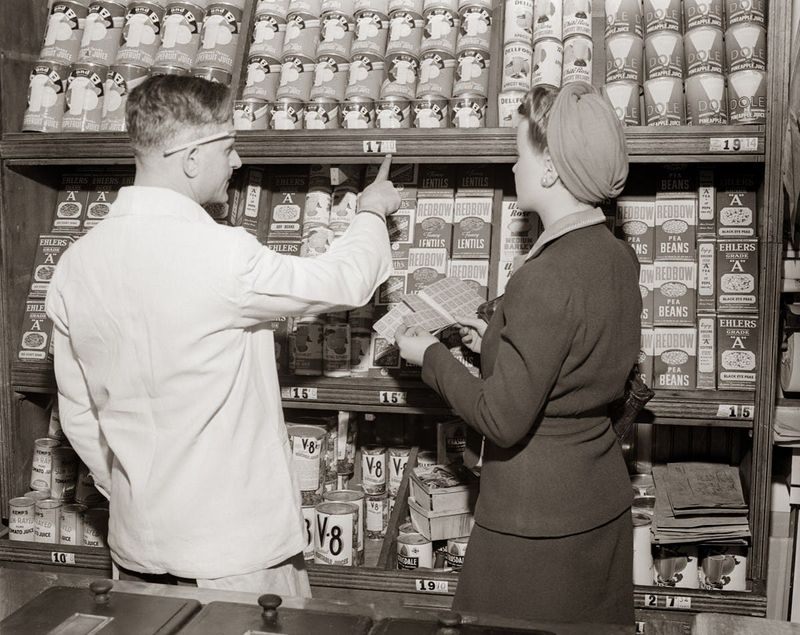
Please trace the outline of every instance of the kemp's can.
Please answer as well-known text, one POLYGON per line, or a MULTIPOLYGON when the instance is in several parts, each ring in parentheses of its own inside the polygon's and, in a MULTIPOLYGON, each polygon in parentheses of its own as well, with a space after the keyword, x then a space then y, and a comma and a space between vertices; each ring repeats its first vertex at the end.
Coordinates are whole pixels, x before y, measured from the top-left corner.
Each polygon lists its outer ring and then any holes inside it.
POLYGON ((747 22, 760 24, 766 27, 767 15, 767 0, 726 0, 725 6, 726 28, 738 23, 747 22))
POLYGON ((285 16, 268 13, 257 13, 255 17, 249 52, 249 56, 262 55, 274 58, 280 58, 283 53, 287 25, 285 16))
POLYGON ((375 115, 377 128, 385 129, 406 128, 411 128, 411 101, 397 97, 389 97, 387 96, 377 101, 375 105, 376 112, 375 115))
POLYGON ((673 77, 664 77, 645 81, 644 86, 645 110, 645 119, 646 125, 681 125, 685 123, 685 106, 683 92, 683 83, 680 79, 673 77))
POLYGON ((543 84, 553 86, 557 88, 561 86, 563 59, 563 45, 559 40, 551 39, 537 41, 534 47, 533 54, 532 85, 534 86, 543 84))
POLYGON ((207 67, 208 68, 199 67, 195 67, 190 72, 191 75, 195 77, 199 77, 210 81, 230 85, 232 78, 232 73, 223 69, 207 67))
POLYGON ((366 129, 375 127, 375 103, 372 99, 361 97, 349 98, 340 105, 341 127, 347 129, 366 129))
POLYGON ((310 58, 315 58, 321 27, 321 22, 317 14, 309 14, 293 12, 287 16, 287 21, 283 52, 284 55, 298 55, 310 58))
POLYGON ((255 100, 274 101, 277 97, 277 90, 280 79, 281 65, 277 59, 258 54, 250 56, 247 62, 245 86, 242 91, 242 99, 247 100, 255 100))
POLYGON ((108 72, 108 67, 89 63, 75 63, 71 68, 65 96, 65 110, 62 120, 62 131, 95 132, 100 130, 102 118, 104 94, 104 85, 108 72))
POLYGON ((476 49, 466 49, 459 52, 456 59, 455 81, 453 87, 453 96, 457 97, 468 94, 488 97, 490 55, 488 51, 476 49))
POLYGON ((148 72, 146 68, 130 65, 115 65, 110 67, 105 82, 101 131, 122 131, 126 130, 125 115, 125 108, 128 96, 131 90, 147 78, 148 72))
POLYGON ((320 21, 319 41, 316 52, 317 56, 324 55, 334 55, 346 58, 350 56, 352 43, 354 36, 354 23, 351 17, 340 12, 329 12, 322 15, 320 21))
POLYGON ((435 129, 436 128, 447 128, 449 122, 448 113, 449 103, 448 99, 435 95, 419 96, 413 103, 414 118, 413 121, 415 128, 435 129))
POLYGON ((313 83, 310 93, 311 100, 323 98, 343 101, 345 97, 350 66, 346 58, 332 55, 322 55, 317 57, 314 73, 313 83))
POLYGON ((31 489, 41 491, 46 490, 50 490, 51 486, 53 461, 52 460, 52 453, 54 449, 60 445, 59 441, 48 438, 43 438, 34 440, 34 450, 32 464, 30 485, 31 489))
POLYGON ((643 23, 642 8, 640 0, 605 0, 605 14, 606 18, 605 33, 605 37, 617 34, 624 33, 634 35, 639 37, 643 37, 643 23))
POLYGON ((729 27, 725 33, 725 46, 728 72, 732 73, 743 70, 766 70, 767 54, 766 30, 762 25, 751 23, 739 23, 729 27))
POLYGON ((683 0, 684 4, 684 18, 685 28, 689 30, 697 27, 706 26, 716 27, 721 29, 723 24, 723 0, 683 0))
POLYGON ((614 82, 623 80, 634 81, 641 84, 643 63, 644 43, 641 37, 627 33, 621 33, 606 38, 606 82, 614 82))
POLYGON ((591 21, 592 11, 592 0, 564 0, 562 27, 562 34, 564 39, 576 35, 580 35, 591 37, 592 33, 591 21))
POLYGON ((9 500, 9 539, 15 541, 26 541, 33 542, 35 531, 35 500, 28 497, 16 497, 9 500))
MULTIPOLYGON (((380 98, 397 97, 409 100, 415 98, 419 80, 422 74, 421 69, 421 61, 411 55, 404 53, 397 53, 387 56, 385 61, 386 77, 381 86, 380 98)), ((422 59, 431 54, 436 54, 435 50, 424 54, 422 59)), ((452 87, 452 74, 451 76, 451 89, 452 87)))
POLYGON ((41 61, 35 64, 30 74, 28 93, 28 104, 24 115, 22 130, 36 132, 61 132, 67 81, 69 76, 69 67, 63 64, 53 62, 41 61))
POLYGON ((476 3, 467 5, 459 9, 460 29, 455 51, 474 49, 489 51, 491 46, 492 22, 492 9, 476 3))
POLYGON ((722 73, 724 69, 724 59, 723 36, 721 29, 713 27, 698 27, 687 31, 684 37, 684 52, 688 77, 703 73, 722 73))
POLYGON ((531 86, 531 74, 533 54, 533 49, 531 45, 523 42, 515 42, 504 45, 503 53, 503 64, 501 86, 501 91, 527 91, 531 86))
POLYGON ((582 82, 591 83, 592 79, 592 60, 593 46, 591 38, 583 36, 574 36, 565 41, 564 46, 564 55, 562 71, 562 86, 574 82, 582 82))
POLYGON ((315 509, 315 540, 314 559, 315 563, 345 566, 355 566, 357 562, 357 555, 359 516, 359 508, 355 503, 341 502, 324 502, 317 505, 315 509))
POLYGON ((643 23, 645 36, 660 31, 670 30, 681 33, 683 25, 682 10, 682 0, 643 0, 643 23))
POLYGON ((414 55, 418 55, 421 50, 424 27, 425 22, 421 14, 404 10, 398 10, 389 13, 389 27, 386 54, 397 53, 406 53, 414 55))
POLYGON ((477 128, 486 126, 486 116, 487 98, 479 95, 462 95, 451 100, 450 108, 452 127, 457 128, 477 128))
POLYGON ((193 65, 197 68, 209 68, 222 70, 228 73, 232 73, 238 47, 242 23, 243 13, 242 8, 232 3, 216 2, 209 5, 205 15, 202 28, 200 48, 197 52, 193 65))
POLYGON ((610 100, 619 119, 625 126, 637 126, 642 124, 641 117, 641 107, 639 95, 640 88, 638 82, 627 80, 625 81, 616 81, 607 83, 605 87, 605 91, 610 100))
POLYGON ((35 502, 35 510, 34 541, 38 543, 54 544, 58 544, 60 536, 59 526, 60 520, 60 512, 61 502, 53 499, 46 499, 35 502))
POLYGON ((280 76, 277 94, 278 99, 288 99, 305 102, 309 100, 314 77, 315 63, 311 58, 297 55, 287 55, 282 58, 280 76))
POLYGON ((80 504, 72 503, 62 505, 59 511, 59 543, 77 546, 82 546, 83 542, 83 515, 87 508, 80 504))
POLYGON ((128 4, 125 20, 119 47, 115 60, 115 64, 131 64, 148 67, 153 65, 160 42, 165 9, 164 2, 134 0, 128 4))
POLYGON ((662 77, 674 77, 682 79, 684 75, 683 52, 683 37, 675 31, 661 31, 647 35, 644 41, 645 46, 646 76, 648 80, 662 77))
POLYGON ((534 0, 506 0, 504 8, 504 19, 503 42, 505 44, 512 42, 523 42, 531 44, 533 36, 533 10, 534 0))
POLYGON ((389 20, 387 15, 371 9, 367 9, 356 12, 354 18, 355 22, 354 35, 351 47, 351 54, 357 54, 367 53, 382 56, 386 51, 389 32, 389 20))
POLYGON ((424 25, 420 51, 424 53, 431 50, 444 51, 454 54, 459 33, 460 23, 456 11, 448 8, 436 7, 425 10, 423 15, 424 25))
POLYGON ((686 115, 688 125, 728 124, 728 104, 725 92, 725 77, 718 73, 705 73, 687 78, 685 85, 686 115))
POLYGON ((82 545, 89 547, 103 547, 107 546, 108 525, 109 519, 109 510, 105 508, 91 508, 84 511, 83 518, 83 536, 82 545))
POLYGON ((86 505, 91 507, 105 501, 104 497, 96 488, 92 477, 88 469, 85 465, 81 464, 78 471, 78 479, 76 489, 75 502, 86 505))
POLYGON ((563 31, 563 0, 550 0, 543 2, 540 1, 534 2, 533 17, 533 44, 541 39, 553 38, 561 40, 563 31))
POLYGON ((326 431, 318 426, 295 424, 287 424, 286 429, 291 445, 293 461, 293 466, 301 492, 308 492, 321 494, 325 476, 325 471, 323 459, 326 451, 326 431))
POLYGON ((51 497, 57 500, 68 502, 74 500, 78 475, 78 466, 79 462, 77 454, 72 448, 66 447, 57 447, 52 449, 51 497))
POLYGON ((427 51, 420 59, 419 83, 416 88, 416 92, 420 95, 437 95, 448 98, 452 96, 454 80, 456 71, 456 60, 452 53, 441 51, 427 51))
POLYGON ((115 59, 125 19, 126 3, 101 0, 94 0, 89 5, 89 11, 86 19, 80 48, 77 61, 109 65, 113 63, 115 59))
POLYGON ((154 64, 164 66, 173 66, 187 70, 191 69, 194 59, 200 46, 201 32, 205 14, 204 7, 190 1, 170 1, 166 8, 163 25, 161 45, 156 54, 154 64))
POLYGON ((89 9, 87 0, 57 0, 51 3, 42 47, 39 56, 40 62, 55 62, 63 64, 71 64, 77 60, 82 41, 85 24, 89 9))
POLYGON ((766 93, 766 75, 764 71, 752 70, 743 70, 728 75, 728 108, 729 120, 731 124, 750 123, 763 123, 766 119, 767 98, 766 93))
POLYGON ((397 545, 397 568, 403 570, 411 570, 419 568, 433 568, 433 551, 431 541, 418 533, 411 533, 398 536, 396 541, 397 545))
POLYGON ((269 111, 270 107, 266 100, 252 99, 243 99, 234 101, 233 108, 233 117, 234 129, 239 130, 266 130, 268 127, 269 111))
POLYGON ((380 91, 384 76, 385 64, 384 59, 378 56, 369 54, 359 54, 351 57, 348 79, 348 83, 345 94, 346 98, 362 97, 377 101, 380 96, 380 91))

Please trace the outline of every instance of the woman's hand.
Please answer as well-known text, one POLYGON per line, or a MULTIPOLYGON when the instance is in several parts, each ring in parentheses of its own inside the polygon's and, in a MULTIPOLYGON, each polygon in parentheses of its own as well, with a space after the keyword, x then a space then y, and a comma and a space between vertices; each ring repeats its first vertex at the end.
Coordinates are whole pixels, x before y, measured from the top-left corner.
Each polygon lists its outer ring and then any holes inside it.
POLYGON ((483 319, 475 317, 457 316, 453 316, 456 318, 462 343, 473 352, 480 354, 483 336, 487 328, 487 324, 483 319))
POLYGON ((401 326, 395 334, 395 338, 401 357, 411 363, 422 367, 425 352, 430 346, 438 342, 437 338, 418 327, 409 327, 401 326))

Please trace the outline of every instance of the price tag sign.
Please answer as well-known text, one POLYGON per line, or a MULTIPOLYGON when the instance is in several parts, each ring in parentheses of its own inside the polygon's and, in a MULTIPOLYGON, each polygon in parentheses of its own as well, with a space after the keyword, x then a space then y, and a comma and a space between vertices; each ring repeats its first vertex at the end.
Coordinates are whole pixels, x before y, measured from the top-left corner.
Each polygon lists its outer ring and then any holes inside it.
POLYGON ((390 139, 388 140, 363 140, 363 152, 369 154, 379 154, 396 153, 396 140, 390 139))
POLYGON ((75 565, 75 554, 68 552, 51 552, 51 560, 53 563, 65 565, 75 565))
POLYGON ((665 604, 666 608, 685 609, 691 609, 691 597, 685 596, 666 596, 666 602, 665 604))
POLYGON ((717 418, 726 419, 736 419, 753 420, 753 407, 749 405, 735 404, 720 404, 718 407, 717 418))
POLYGON ((714 137, 709 139, 709 150, 712 152, 757 152, 758 148, 758 137, 714 137))
POLYGON ((317 400, 317 388, 313 387, 286 387, 281 389, 281 396, 286 399, 309 400, 317 400))
POLYGON ((415 587, 417 591, 433 593, 447 593, 449 585, 447 580, 438 580, 416 579, 415 583, 415 587))
POLYGON ((644 603, 645 607, 652 608, 656 608, 658 605, 658 596, 654 594, 644 594, 644 603))
POLYGON ((390 405, 403 405, 407 403, 407 393, 400 391, 379 391, 379 400, 381 404, 390 405))

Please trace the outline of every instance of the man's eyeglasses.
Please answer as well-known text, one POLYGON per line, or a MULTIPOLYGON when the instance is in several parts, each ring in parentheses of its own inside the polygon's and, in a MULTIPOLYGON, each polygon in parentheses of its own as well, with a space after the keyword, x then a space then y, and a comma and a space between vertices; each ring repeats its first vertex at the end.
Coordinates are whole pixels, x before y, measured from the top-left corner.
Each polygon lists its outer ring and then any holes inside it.
POLYGON ((163 156, 166 157, 194 146, 197 146, 225 139, 231 139, 235 138, 235 131, 229 130, 227 131, 219 132, 188 142, 175 146, 163 151, 163 156))

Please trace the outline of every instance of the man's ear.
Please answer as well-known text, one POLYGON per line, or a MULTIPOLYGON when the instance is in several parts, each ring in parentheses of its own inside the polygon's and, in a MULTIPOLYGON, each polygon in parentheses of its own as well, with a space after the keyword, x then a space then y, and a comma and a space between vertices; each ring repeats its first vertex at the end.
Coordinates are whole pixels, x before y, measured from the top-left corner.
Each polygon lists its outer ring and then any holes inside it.
POLYGON ((201 161, 200 150, 197 146, 193 146, 184 153, 182 161, 182 167, 186 176, 190 178, 196 178, 200 173, 200 163, 201 161))

